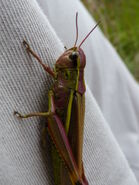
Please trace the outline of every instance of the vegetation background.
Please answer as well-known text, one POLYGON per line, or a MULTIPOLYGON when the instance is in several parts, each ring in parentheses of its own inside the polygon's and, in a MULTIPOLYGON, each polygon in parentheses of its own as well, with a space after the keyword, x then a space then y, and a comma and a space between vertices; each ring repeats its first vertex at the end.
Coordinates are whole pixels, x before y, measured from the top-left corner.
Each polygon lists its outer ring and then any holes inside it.
POLYGON ((131 72, 137 81, 139 81, 139 0, 82 0, 82 1, 86 7, 96 20, 101 20, 101 27, 105 35, 112 43, 131 72))

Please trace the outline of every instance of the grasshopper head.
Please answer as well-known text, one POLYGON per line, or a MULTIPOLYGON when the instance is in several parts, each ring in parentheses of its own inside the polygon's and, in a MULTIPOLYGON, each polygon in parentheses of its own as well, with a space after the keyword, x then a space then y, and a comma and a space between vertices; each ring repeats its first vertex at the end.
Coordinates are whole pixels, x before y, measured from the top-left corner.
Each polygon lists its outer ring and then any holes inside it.
POLYGON ((75 46, 67 50, 60 56, 55 65, 56 71, 58 70, 56 69, 79 69, 77 70, 82 69, 85 67, 86 61, 85 55, 82 49, 81 48, 82 45, 93 31, 98 25, 100 22, 100 21, 97 23, 85 37, 81 42, 79 45, 80 46, 76 46, 78 39, 78 22, 77 24, 78 17, 78 13, 76 13, 76 39, 74 45, 75 46))
POLYGON ((85 67, 86 63, 86 58, 84 53, 82 49, 77 47, 72 47, 74 48, 71 48, 66 51, 60 56, 55 65, 56 69, 62 70, 66 69, 64 70, 70 69, 68 70, 72 69, 70 70, 83 69, 85 67))

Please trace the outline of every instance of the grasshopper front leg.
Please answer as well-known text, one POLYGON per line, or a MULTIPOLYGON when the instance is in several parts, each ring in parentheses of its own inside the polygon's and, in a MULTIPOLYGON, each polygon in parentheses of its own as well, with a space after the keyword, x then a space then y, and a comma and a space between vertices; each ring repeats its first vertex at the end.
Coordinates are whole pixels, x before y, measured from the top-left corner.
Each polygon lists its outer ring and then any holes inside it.
POLYGON ((23 43, 28 53, 30 53, 33 57, 37 59, 38 63, 39 62, 46 72, 48 72, 54 79, 56 76, 55 72, 50 68, 50 67, 43 63, 39 56, 33 51, 28 43, 24 40, 23 43))

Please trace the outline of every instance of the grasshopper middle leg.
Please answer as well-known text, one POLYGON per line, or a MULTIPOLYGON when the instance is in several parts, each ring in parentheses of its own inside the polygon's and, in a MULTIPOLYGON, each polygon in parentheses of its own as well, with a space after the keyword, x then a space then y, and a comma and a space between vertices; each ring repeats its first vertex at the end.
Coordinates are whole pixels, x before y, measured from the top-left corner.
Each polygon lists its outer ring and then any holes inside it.
POLYGON ((16 111, 14 111, 14 115, 18 116, 20 118, 26 118, 38 116, 43 117, 47 117, 51 115, 51 113, 49 112, 37 112, 26 114, 22 114, 16 111))

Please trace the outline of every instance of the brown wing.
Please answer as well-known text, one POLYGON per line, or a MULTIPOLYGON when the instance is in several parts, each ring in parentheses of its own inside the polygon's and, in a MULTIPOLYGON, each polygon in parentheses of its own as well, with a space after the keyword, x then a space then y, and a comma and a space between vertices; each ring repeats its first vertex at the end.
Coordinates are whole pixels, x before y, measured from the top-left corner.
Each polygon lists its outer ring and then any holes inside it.
POLYGON ((77 91, 73 99, 72 110, 71 115, 70 126, 68 136, 69 140, 72 150, 74 156, 79 172, 79 173, 81 177, 83 173, 82 164, 82 158, 83 144, 83 140, 84 122, 85 104, 85 97, 84 95, 80 95, 77 91))

